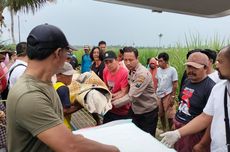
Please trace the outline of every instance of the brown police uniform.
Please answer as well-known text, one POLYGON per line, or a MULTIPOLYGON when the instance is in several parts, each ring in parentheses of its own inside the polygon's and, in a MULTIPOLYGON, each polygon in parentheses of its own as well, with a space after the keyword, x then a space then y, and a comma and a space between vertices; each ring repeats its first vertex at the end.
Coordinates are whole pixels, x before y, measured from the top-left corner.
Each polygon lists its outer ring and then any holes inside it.
POLYGON ((153 134, 151 135, 155 135, 155 133, 158 117, 158 112, 157 99, 156 95, 154 91, 153 83, 151 74, 144 66, 139 63, 136 67, 135 70, 129 72, 129 74, 128 81, 130 86, 129 95, 132 105, 131 113, 133 121, 138 127, 147 132, 153 134))

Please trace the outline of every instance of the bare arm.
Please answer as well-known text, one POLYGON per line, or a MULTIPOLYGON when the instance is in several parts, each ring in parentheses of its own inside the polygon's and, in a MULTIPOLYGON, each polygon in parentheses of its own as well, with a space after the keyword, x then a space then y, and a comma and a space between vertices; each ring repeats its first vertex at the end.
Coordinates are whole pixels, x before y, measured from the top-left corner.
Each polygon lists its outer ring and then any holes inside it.
POLYGON ((178 86, 178 81, 173 81, 173 86, 171 95, 175 97, 177 88, 178 86))
POLYGON ((80 135, 73 135, 69 129, 63 124, 59 124, 61 125, 56 126, 45 131, 37 135, 38 138, 52 149, 57 152, 67 152, 65 151, 72 152, 96 152, 94 151, 103 152, 119 152, 119 151, 116 147, 99 143, 95 141, 87 139, 80 135))
POLYGON ((77 111, 77 108, 76 107, 71 105, 71 107, 67 108, 63 108, 64 115, 68 115, 72 113, 77 111))
POLYGON ((207 147, 210 147, 211 140, 210 135, 210 130, 211 126, 209 126, 205 131, 205 133, 199 143, 194 146, 193 148, 193 152, 200 152, 204 151, 207 147))
POLYGON ((212 120, 212 116, 210 116, 204 113, 202 113, 187 124, 181 128, 176 130, 167 132, 160 135, 160 136, 164 138, 160 141, 164 144, 169 147, 172 147, 180 138, 185 136, 188 135, 194 134, 199 132, 205 129, 209 126, 210 126, 212 120))
POLYGON ((117 95, 121 93, 121 91, 119 91, 117 92, 112 94, 112 96, 113 98, 117 96, 117 95))
POLYGON ((126 95, 120 98, 113 101, 112 104, 117 108, 118 108, 130 102, 130 98, 128 94, 126 94, 126 95))
POLYGON ((211 125, 212 118, 213 117, 204 113, 202 113, 187 124, 181 128, 180 127, 179 132, 182 137, 188 135, 196 133, 205 129, 209 126, 211 125))
POLYGON ((124 88, 121 88, 121 91, 117 92, 118 93, 113 94, 113 96, 112 100, 115 100, 120 98, 126 95, 127 93, 128 95, 129 87, 128 86, 124 88))
POLYGON ((75 101, 73 105, 72 103, 71 106, 72 107, 66 108, 63 107, 63 109, 64 115, 68 115, 79 110, 83 108, 81 104, 77 101, 75 101))
POLYGON ((176 92, 178 84, 178 81, 173 81, 173 84, 171 85, 173 85, 171 94, 170 95, 170 102, 171 100, 170 106, 173 106, 174 104, 174 103, 176 96, 176 92))
POLYGON ((0 110, 0 121, 3 121, 5 119, 5 115, 4 111, 0 110))

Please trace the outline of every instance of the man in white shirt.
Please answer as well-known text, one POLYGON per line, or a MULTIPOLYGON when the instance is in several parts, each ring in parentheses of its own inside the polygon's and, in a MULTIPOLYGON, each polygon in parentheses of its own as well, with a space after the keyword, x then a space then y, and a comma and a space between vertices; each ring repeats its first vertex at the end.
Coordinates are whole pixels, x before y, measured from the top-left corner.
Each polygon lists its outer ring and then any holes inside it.
POLYGON ((28 58, 26 54, 27 47, 27 43, 25 42, 21 42, 19 43, 18 43, 16 47, 17 57, 16 61, 13 63, 9 70, 8 75, 8 83, 9 89, 12 88, 12 87, 16 82, 19 77, 23 74, 27 66, 28 58))
POLYGON ((159 99, 158 103, 159 107, 159 116, 161 121, 162 127, 165 132, 166 128, 166 121, 168 121, 169 126, 169 130, 172 130, 173 120, 175 113, 174 100, 176 95, 176 91, 178 84, 178 76, 177 72, 175 68, 169 65, 169 56, 167 53, 163 52, 158 55, 158 63, 159 67, 157 70, 156 78, 158 82, 156 93, 159 99))

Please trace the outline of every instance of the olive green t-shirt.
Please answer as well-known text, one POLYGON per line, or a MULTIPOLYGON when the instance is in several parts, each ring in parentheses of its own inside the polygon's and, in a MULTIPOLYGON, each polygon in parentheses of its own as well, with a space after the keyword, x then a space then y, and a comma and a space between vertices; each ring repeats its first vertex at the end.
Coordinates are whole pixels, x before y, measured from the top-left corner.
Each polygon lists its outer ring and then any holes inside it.
POLYGON ((47 83, 36 79, 29 75, 24 74, 19 78, 14 86, 10 90, 7 101, 7 136, 8 148, 10 152, 47 152, 52 151, 51 149, 37 138, 37 135, 46 130, 56 126, 63 123, 63 111, 61 103, 59 98, 56 92, 53 87, 52 83, 47 83))

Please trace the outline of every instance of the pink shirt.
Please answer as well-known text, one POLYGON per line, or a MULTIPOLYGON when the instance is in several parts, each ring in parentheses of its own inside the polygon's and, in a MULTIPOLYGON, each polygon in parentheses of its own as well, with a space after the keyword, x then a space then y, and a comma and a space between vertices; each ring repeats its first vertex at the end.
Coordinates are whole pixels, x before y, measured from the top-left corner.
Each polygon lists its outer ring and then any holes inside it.
MULTIPOLYGON (((108 70, 108 68, 106 67, 103 72, 103 79, 106 84, 111 92, 111 93, 115 93, 119 91, 123 88, 126 88, 128 85, 128 72, 125 68, 120 66, 118 70, 115 74, 111 74, 108 70)), ((120 115, 124 115, 128 114, 128 110, 129 110, 131 104, 129 103, 121 107, 117 108, 112 108, 111 112, 120 115)))

